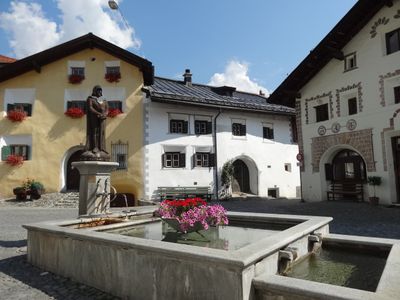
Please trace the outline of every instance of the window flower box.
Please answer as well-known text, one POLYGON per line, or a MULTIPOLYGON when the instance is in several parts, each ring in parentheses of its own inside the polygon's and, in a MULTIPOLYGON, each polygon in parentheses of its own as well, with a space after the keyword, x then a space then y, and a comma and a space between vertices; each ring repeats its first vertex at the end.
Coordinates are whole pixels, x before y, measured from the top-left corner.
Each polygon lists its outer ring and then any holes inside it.
POLYGON ((27 117, 27 113, 25 111, 17 109, 15 109, 7 112, 7 118, 13 122, 22 122, 27 117))
POLYGON ((10 154, 12 155, 8 155, 6 159, 6 163, 10 165, 11 166, 18 166, 22 165, 24 161, 24 157, 20 155, 10 154))
POLYGON ((109 82, 119 82, 121 78, 121 74, 119 72, 117 73, 106 73, 105 75, 105 79, 109 82))
POLYGON ((226 215, 226 210, 220 205, 207 205, 205 201, 200 198, 189 198, 182 200, 165 200, 161 202, 160 207, 157 212, 161 219, 168 224, 174 229, 180 232, 184 233, 202 230, 207 230, 211 226, 225 225, 228 224, 228 219, 226 215))
POLYGON ((83 75, 73 74, 72 74, 68 76, 69 83, 74 84, 78 84, 82 82, 85 78, 83 75))
POLYGON ((122 111, 119 109, 109 109, 108 115, 107 116, 111 118, 113 118, 119 115, 120 114, 122 114, 122 111))
POLYGON ((66 113, 64 114, 71 118, 80 118, 84 116, 85 114, 85 113, 81 108, 75 107, 74 107, 67 109, 66 113))

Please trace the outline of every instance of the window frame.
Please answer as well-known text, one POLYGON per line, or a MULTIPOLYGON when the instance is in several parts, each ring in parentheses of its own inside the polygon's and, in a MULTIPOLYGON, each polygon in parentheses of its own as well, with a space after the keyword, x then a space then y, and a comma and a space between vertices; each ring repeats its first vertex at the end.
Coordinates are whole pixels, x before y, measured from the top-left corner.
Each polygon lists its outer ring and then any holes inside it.
POLYGON ((400 102, 400 86, 395 86, 394 88, 393 86, 394 98, 394 104, 399 104, 400 102))
POLYGON ((386 33, 385 35, 386 49, 386 55, 389 55, 396 52, 400 51, 400 28, 398 28, 394 30, 386 33), (397 35, 397 45, 395 45, 396 49, 392 49, 390 43, 390 36, 392 35, 397 35))
POLYGON ((172 169, 185 168, 186 166, 186 157, 185 153, 177 152, 173 151, 175 152, 165 152, 162 156, 162 167, 168 169, 172 169))
POLYGON ((71 72, 70 75, 75 75, 83 77, 85 76, 85 67, 70 67, 71 70, 69 71, 71 72))
POLYGON ((344 58, 344 72, 350 71, 356 69, 357 67, 357 63, 356 52, 354 52, 347 54, 344 58), (351 65, 348 64, 351 62, 353 62, 353 64, 351 65))
POLYGON ((169 133, 174 134, 187 134, 188 132, 188 122, 184 120, 180 119, 170 119, 169 122, 169 133))
POLYGON ((358 113, 358 104, 357 97, 352 97, 348 99, 347 98, 348 110, 348 115, 354 115, 358 113))
POLYGON ((6 157, 4 156, 6 156, 3 152, 5 147, 7 147, 9 148, 7 156, 10 155, 15 155, 22 156, 24 160, 30 160, 30 152, 31 146, 27 144, 12 144, 8 145, 4 145, 1 150, 1 155, 2 161, 5 161, 6 157))
POLYGON ((328 103, 327 103, 319 105, 315 106, 314 105, 315 113, 315 117, 316 123, 321 122, 323 122, 329 120, 329 107, 328 103), (326 107, 326 110, 322 111, 321 109, 326 107), (327 118, 324 118, 325 117, 327 118))
POLYGON ((211 134, 212 132, 212 122, 205 120, 195 120, 194 123, 194 130, 196 135, 200 135, 211 134))
POLYGON ((106 74, 120 74, 120 66, 106 66, 106 74))
POLYGON ((122 106, 122 101, 120 100, 107 100, 108 108, 111 109, 119 109, 122 113, 123 111, 122 106))
POLYGON ((87 113, 87 102, 84 100, 68 100, 66 104, 67 106, 66 108, 67 110, 71 108, 78 108, 82 109, 85 114, 87 113))
POLYGON ((239 123, 237 122, 233 122, 232 125, 232 135, 235 136, 246 136, 247 132, 246 131, 246 124, 239 123))
POLYGON ((22 111, 24 111, 28 117, 32 116, 32 103, 23 102, 25 103, 20 102, 16 102, 14 103, 8 103, 7 106, 7 112, 13 110, 20 110, 22 107, 22 111))
POLYGON ((273 126, 271 126, 263 125, 263 139, 266 140, 274 140, 274 130, 273 126))

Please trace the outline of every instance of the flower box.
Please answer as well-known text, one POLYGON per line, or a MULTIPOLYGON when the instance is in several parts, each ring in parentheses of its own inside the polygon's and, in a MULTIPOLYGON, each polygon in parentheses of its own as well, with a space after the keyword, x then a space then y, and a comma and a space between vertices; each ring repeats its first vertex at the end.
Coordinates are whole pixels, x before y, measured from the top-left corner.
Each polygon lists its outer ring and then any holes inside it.
POLYGON ((66 113, 64 114, 72 118, 80 118, 84 116, 85 114, 85 113, 81 108, 74 107, 67 109, 66 113))
POLYGON ((72 74, 68 76, 69 83, 73 84, 77 84, 82 82, 85 78, 83 75, 80 75, 72 74))
POLYGON ((15 109, 7 112, 7 118, 13 122, 21 122, 27 117, 27 113, 26 112, 22 110, 15 109))
POLYGON ((120 114, 122 114, 122 111, 119 109, 109 109, 108 115, 107 116, 111 118, 113 118, 120 114))
POLYGON ((121 78, 121 74, 119 73, 106 73, 105 75, 105 79, 109 82, 119 82, 121 78))
POLYGON ((157 212, 161 219, 168 224, 174 229, 180 232, 184 233, 202 230, 207 230, 211 226, 225 225, 229 223, 226 214, 226 210, 220 205, 207 205, 205 201, 200 198, 188 198, 183 200, 165 200, 161 202, 160 207, 157 212))
POLYGON ((8 155, 6 159, 6 163, 10 165, 11 166, 19 166, 23 164, 24 158, 24 157, 20 155, 10 154, 12 155, 8 155))

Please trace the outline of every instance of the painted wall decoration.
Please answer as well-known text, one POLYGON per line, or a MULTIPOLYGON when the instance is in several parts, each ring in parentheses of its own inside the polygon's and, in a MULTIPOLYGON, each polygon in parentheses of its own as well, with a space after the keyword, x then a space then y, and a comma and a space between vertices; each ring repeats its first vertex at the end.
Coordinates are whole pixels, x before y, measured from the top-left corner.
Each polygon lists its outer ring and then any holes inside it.
POLYGON ((374 38, 377 34, 377 33, 376 29, 381 25, 385 25, 389 23, 390 19, 385 17, 381 17, 383 18, 379 18, 373 25, 370 32, 371 38, 374 38))
POLYGON ((345 87, 339 88, 341 89, 336 89, 336 113, 339 118, 341 115, 341 109, 340 100, 341 96, 340 94, 348 91, 353 89, 357 89, 357 97, 358 107, 358 111, 361 112, 363 111, 363 95, 361 82, 356 83, 358 84, 349 85, 345 87))
POLYGON ((384 83, 385 79, 386 79, 400 75, 400 69, 398 69, 392 72, 389 72, 383 75, 379 75, 379 88, 380 100, 381 100, 380 104, 384 107, 386 106, 385 96, 384 83))

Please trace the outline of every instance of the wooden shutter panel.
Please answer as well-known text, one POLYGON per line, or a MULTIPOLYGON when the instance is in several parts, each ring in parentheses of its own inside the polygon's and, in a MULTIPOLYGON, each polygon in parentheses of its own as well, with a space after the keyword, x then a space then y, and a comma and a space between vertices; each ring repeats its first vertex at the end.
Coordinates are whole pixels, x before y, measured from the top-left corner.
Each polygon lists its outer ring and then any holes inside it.
POLYGON ((245 124, 241 124, 241 135, 244 136, 246 135, 246 125, 245 124))
POLYGON ((188 133, 188 121, 183 121, 183 133, 188 133))
POLYGON ((186 165, 185 157, 185 153, 179 153, 179 167, 180 167, 184 168, 186 165))
POLYGON ((7 111, 15 110, 13 109, 15 108, 14 104, 7 104, 7 111))
POLYGON ((194 153, 192 157, 192 169, 196 167, 196 153, 194 153))
POLYGON ((11 153, 11 146, 3 146, 1 150, 1 155, 2 161, 5 161, 7 158, 11 153))
POLYGON ((32 104, 28 103, 29 104, 25 104, 25 108, 26 110, 27 116, 31 116, 32 114, 32 104))
POLYGON ((207 134, 211 134, 212 132, 212 122, 207 122, 207 134))
POLYGON ((325 179, 328 180, 332 181, 333 179, 333 169, 332 165, 327 163, 326 165, 325 163, 325 179))
POLYGON ((161 157, 161 167, 165 167, 165 154, 162 154, 161 157))
POLYGON ((215 167, 215 155, 214 153, 210 153, 209 156, 209 167, 215 167))

